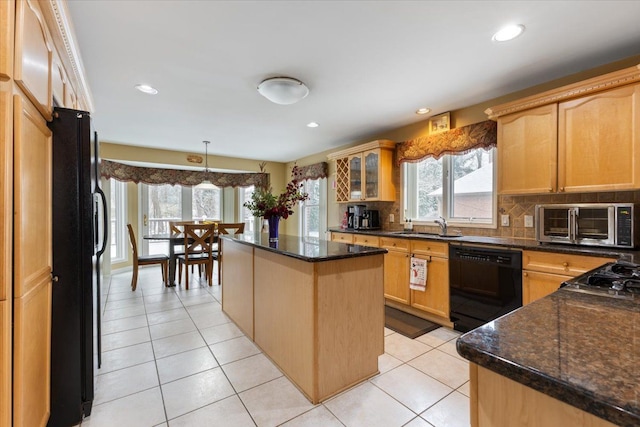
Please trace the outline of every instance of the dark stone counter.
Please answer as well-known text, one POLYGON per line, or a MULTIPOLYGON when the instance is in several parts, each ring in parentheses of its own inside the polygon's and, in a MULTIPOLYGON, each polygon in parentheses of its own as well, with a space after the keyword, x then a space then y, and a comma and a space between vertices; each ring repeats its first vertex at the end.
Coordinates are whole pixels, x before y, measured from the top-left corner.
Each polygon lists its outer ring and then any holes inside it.
POLYGON ((318 262, 350 258, 355 257, 383 254, 388 251, 385 249, 328 241, 315 238, 305 238, 280 234, 279 239, 277 243, 270 243, 267 234, 262 234, 259 239, 255 240, 253 236, 248 234, 241 234, 239 235, 225 235, 219 236, 223 239, 228 239, 237 242, 298 259, 309 262, 318 262))
POLYGON ((606 257, 620 259, 631 262, 640 263, 640 251, 617 248, 612 248, 588 246, 580 246, 561 244, 542 244, 530 239, 508 238, 466 235, 458 236, 440 236, 436 234, 412 232, 414 233, 393 231, 371 230, 364 231, 335 228, 330 228, 328 231, 355 234, 372 235, 382 237, 390 237, 406 239, 421 239, 445 241, 451 244, 474 244, 493 245, 517 249, 543 251, 549 252, 581 255, 606 257))
POLYGON ((457 341, 457 350, 463 357, 476 364, 620 426, 640 426, 640 370, 637 366, 640 362, 640 299, 619 299, 562 289, 552 294, 461 336, 457 341))

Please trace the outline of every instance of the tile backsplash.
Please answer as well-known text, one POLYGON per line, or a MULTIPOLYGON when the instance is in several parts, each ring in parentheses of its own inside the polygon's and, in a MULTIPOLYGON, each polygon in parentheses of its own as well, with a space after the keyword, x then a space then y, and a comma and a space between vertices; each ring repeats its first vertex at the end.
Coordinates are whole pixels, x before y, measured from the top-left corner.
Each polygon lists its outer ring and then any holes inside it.
MULTIPOLYGON (((512 196, 502 195, 498 197, 498 218, 503 214, 508 214, 510 218, 510 225, 493 228, 482 228, 466 227, 462 229, 463 235, 470 235, 535 239, 535 227, 525 227, 525 215, 535 216, 535 204, 590 203, 640 203, 640 190, 634 191, 627 191, 592 193, 563 193, 534 195, 512 196)), ((395 231, 403 229, 400 201, 396 202, 364 202, 369 209, 376 209, 380 211, 381 226, 383 230, 395 231), (394 223, 389 222, 389 214, 394 214, 394 223)), ((438 225, 433 226, 423 225, 414 225, 414 231, 439 231, 438 225)), ((346 203, 341 207, 342 212, 346 211, 346 203)), ((400 200, 399 193, 396 200, 400 200)))

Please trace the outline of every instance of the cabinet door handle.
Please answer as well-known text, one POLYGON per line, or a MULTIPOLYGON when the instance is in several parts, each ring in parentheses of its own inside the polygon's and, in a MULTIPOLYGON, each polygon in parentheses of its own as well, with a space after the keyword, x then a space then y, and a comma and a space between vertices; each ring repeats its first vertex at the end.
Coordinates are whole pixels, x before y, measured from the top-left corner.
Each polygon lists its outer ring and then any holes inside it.
POLYGON ((568 262, 563 262, 563 264, 561 264, 565 267, 568 267, 569 263, 568 265, 568 262))
POLYGON ((523 272, 523 276, 526 277, 528 277, 528 273, 527 272, 523 272))

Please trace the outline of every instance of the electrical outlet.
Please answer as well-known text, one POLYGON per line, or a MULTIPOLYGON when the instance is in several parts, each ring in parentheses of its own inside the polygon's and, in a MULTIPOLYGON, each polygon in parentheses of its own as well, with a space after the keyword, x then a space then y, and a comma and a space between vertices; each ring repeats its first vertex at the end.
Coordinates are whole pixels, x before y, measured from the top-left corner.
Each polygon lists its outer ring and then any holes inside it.
POLYGON ((389 214, 389 221, 390 223, 394 223, 395 217, 394 219, 394 214, 389 214))
POLYGON ((524 226, 527 228, 533 228, 534 226, 533 220, 533 216, 531 215, 525 215, 524 218, 524 226))
POLYGON ((501 217, 501 226, 509 226, 509 215, 507 214, 502 214, 501 217))

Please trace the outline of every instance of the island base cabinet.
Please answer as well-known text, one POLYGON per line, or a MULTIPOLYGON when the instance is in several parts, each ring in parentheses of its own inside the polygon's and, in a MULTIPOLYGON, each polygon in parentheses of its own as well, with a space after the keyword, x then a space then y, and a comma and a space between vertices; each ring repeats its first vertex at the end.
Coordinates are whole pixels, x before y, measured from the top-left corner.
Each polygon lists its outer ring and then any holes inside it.
POLYGON ((538 427, 561 426, 584 427, 616 427, 612 423, 521 384, 470 362, 470 378, 471 382, 470 393, 471 427, 510 427, 517 426, 538 427))
POLYGON ((254 249, 248 246, 235 244, 222 240, 219 244, 224 257, 224 268, 221 269, 222 278, 219 278, 220 283, 228 283, 229 285, 223 287, 222 298, 223 310, 234 320, 237 325, 250 339, 254 339, 254 318, 253 307, 254 303, 253 288, 253 255, 254 249))
POLYGON ((256 249, 254 259, 254 301, 254 341, 275 364, 293 381, 312 403, 318 403, 378 373, 378 356, 384 353, 384 339, 383 254, 322 262, 307 262, 268 251, 256 249))

